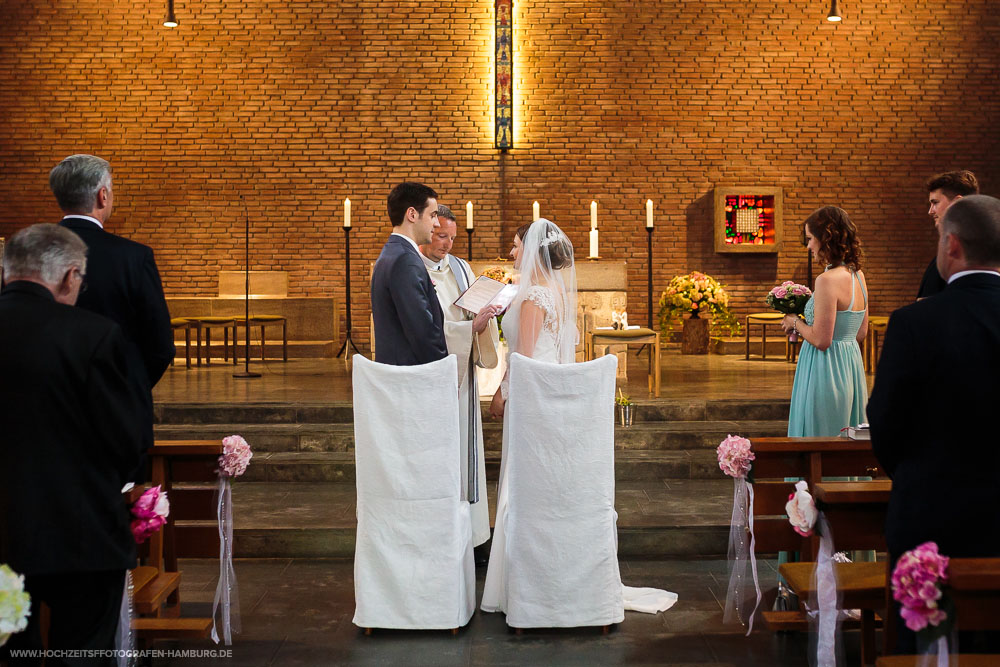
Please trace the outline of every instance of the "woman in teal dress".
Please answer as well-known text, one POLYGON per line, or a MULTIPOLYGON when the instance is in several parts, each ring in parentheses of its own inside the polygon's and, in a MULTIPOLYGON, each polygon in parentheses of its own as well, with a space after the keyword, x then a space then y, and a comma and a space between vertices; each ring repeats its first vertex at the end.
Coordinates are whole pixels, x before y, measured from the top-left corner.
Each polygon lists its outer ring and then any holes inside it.
POLYGON ((827 265, 826 271, 816 278, 813 295, 805 307, 803 318, 788 314, 781 324, 787 333, 795 332, 803 341, 794 379, 787 432, 789 436, 838 436, 843 428, 866 422, 867 384, 859 343, 866 337, 868 325, 868 292, 864 276, 860 269, 861 253, 856 227, 844 210, 831 206, 818 209, 804 223, 808 248, 819 263, 827 265))

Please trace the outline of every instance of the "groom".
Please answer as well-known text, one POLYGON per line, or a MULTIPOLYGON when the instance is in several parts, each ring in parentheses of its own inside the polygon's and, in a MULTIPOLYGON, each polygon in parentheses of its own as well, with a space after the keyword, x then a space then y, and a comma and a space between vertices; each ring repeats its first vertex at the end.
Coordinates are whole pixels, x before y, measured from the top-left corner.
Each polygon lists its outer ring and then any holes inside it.
POLYGON ((388 197, 388 212, 393 231, 374 266, 371 283, 371 301, 374 324, 376 362, 393 365, 419 365, 442 359, 448 355, 444 332, 444 317, 430 277, 421 258, 418 245, 430 243, 432 233, 438 226, 437 192, 421 183, 405 182, 394 187, 388 197))

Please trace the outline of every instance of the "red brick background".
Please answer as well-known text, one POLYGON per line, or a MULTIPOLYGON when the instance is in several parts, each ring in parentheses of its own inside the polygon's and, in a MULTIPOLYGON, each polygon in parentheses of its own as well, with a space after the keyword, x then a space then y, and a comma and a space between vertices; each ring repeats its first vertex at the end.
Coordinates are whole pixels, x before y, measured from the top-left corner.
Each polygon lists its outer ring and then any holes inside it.
MULTIPOLYGON (((519 0, 515 5, 515 149, 503 156, 492 148, 492 3, 487 1, 379 2, 372 0, 178 1, 179 29, 161 27, 166 3, 5 0, 0 6, 0 193, 0 235, 60 216, 47 186, 47 172, 61 157, 78 152, 95 152, 114 163, 116 199, 110 230, 154 246, 169 295, 214 295, 218 269, 241 269, 244 202, 253 226, 252 269, 288 270, 293 295, 344 295, 342 200, 353 200, 352 277, 355 330, 367 341, 367 270, 389 231, 383 204, 391 186, 404 179, 425 180, 459 213, 468 199, 476 204, 475 258, 505 254, 513 229, 530 218, 532 200, 571 235, 581 259, 587 254, 588 202, 599 201, 602 257, 629 260, 631 322, 645 321, 645 201, 656 201, 654 286, 658 292, 675 273, 702 269, 729 285, 740 313, 763 310, 762 297, 777 280, 805 278, 805 251, 797 242, 799 221, 820 204, 847 208, 861 229, 874 314, 885 314, 912 298, 935 243, 922 183, 931 173, 960 167, 976 171, 987 194, 1000 192, 997 128, 1000 123, 1000 21, 990 0, 846 2, 839 26, 824 21, 828 3, 747 0, 570 2, 519 0), (784 187, 787 244, 778 256, 732 256, 713 253, 711 189, 736 184, 784 187)), ((465 255, 464 231, 455 252, 465 255)))

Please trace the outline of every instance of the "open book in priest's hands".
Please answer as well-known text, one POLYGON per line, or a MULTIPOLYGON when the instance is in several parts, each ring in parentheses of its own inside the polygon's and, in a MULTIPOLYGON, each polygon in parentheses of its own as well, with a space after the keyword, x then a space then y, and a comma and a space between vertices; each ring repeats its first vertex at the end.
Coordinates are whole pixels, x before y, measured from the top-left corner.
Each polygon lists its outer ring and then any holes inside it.
POLYGON ((512 284, 506 284, 485 276, 481 276, 455 300, 454 304, 474 314, 478 314, 482 309, 490 305, 496 305, 505 310, 510 304, 516 294, 517 286, 512 284))

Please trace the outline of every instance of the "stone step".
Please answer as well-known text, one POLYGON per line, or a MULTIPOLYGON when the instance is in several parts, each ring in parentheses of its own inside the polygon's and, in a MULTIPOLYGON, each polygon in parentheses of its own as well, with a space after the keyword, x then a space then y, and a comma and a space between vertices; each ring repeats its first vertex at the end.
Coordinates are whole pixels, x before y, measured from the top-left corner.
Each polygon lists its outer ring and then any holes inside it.
MULTIPOLYGON (((243 477, 248 482, 295 483, 353 482, 356 478, 354 453, 350 452, 257 452, 243 477)), ((676 451, 630 450, 617 452, 615 459, 615 474, 618 481, 709 479, 717 479, 720 475, 715 452, 709 449, 692 451, 682 450, 676 451)), ((499 474, 500 452, 486 452, 487 479, 496 481, 499 474)))
MULTIPOLYGON (((162 424, 155 427, 155 437, 163 439, 219 439, 234 433, 242 434, 257 452, 352 452, 354 448, 353 424, 347 423, 289 423, 285 424, 162 424)), ((616 450, 679 450, 715 448, 728 434, 737 433, 749 438, 784 435, 787 431, 787 421, 767 420, 766 421, 638 422, 627 428, 619 426, 615 429, 616 450)), ((484 440, 487 451, 501 451, 502 425, 498 422, 484 422, 484 440)))
MULTIPOLYGON (((190 425, 246 424, 345 424, 353 422, 353 406, 349 401, 330 403, 298 404, 280 403, 187 403, 155 404, 154 409, 155 424, 167 426, 190 425)), ((635 423, 650 422, 703 421, 738 421, 787 420, 789 400, 732 399, 694 400, 646 399, 633 396, 635 403, 635 423)), ((488 402, 482 404, 484 424, 488 422, 488 402)))
MULTIPOLYGON (((353 556, 356 532, 356 493, 353 483, 293 484, 263 484, 242 480, 234 483, 235 556, 239 558, 317 558, 353 556)), ((618 516, 619 555, 631 557, 718 557, 726 554, 732 498, 732 482, 718 476, 710 480, 649 480, 617 483, 615 505, 618 516)), ((495 485, 490 485, 488 493, 492 517, 495 513, 495 485)))

